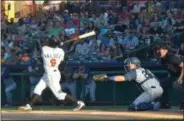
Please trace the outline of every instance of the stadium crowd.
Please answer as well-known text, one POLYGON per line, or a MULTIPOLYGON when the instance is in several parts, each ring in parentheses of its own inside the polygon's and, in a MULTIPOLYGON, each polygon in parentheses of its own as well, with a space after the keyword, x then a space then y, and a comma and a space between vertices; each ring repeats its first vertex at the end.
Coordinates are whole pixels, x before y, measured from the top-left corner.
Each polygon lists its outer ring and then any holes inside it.
MULTIPOLYGON (((152 7, 161 6, 161 8, 149 13, 147 5, 140 5, 139 2, 135 2, 131 7, 121 7, 114 9, 103 9, 99 12, 87 11, 80 11, 76 12, 70 9, 60 10, 51 9, 42 11, 40 15, 36 18, 30 15, 23 18, 19 18, 18 23, 13 20, 8 21, 6 16, 1 21, 1 64, 8 65, 17 64, 29 66, 25 70, 32 72, 40 71, 41 67, 36 65, 41 65, 40 44, 45 42, 49 38, 53 37, 62 41, 66 41, 72 38, 74 38, 84 33, 92 31, 96 31, 97 35, 81 41, 77 41, 62 47, 66 53, 66 61, 69 62, 77 61, 81 62, 95 62, 116 61, 116 58, 121 57, 125 54, 141 47, 148 46, 158 41, 171 41, 175 46, 175 48, 181 48, 173 50, 184 56, 184 44, 182 40, 184 28, 184 9, 170 9, 165 6, 163 6, 158 1, 152 4, 152 7)), ((65 87, 68 87, 74 97, 76 96, 75 88, 71 87, 72 85, 76 86, 74 80, 78 78, 87 79, 86 88, 91 94, 91 100, 95 102, 95 85, 86 69, 85 68, 84 74, 78 73, 71 74, 67 73, 66 77, 64 77, 66 82, 65 87)), ((2 78, 6 88, 7 103, 11 105, 12 103, 12 90, 16 89, 16 84, 13 78, 8 76, 9 70, 6 66, 2 68, 2 78)), ((33 88, 39 79, 38 77, 30 76, 29 79, 33 88)), ((146 52, 150 59, 154 58, 150 51, 149 46, 146 52)), ((70 73, 72 69, 68 66, 70 73)))

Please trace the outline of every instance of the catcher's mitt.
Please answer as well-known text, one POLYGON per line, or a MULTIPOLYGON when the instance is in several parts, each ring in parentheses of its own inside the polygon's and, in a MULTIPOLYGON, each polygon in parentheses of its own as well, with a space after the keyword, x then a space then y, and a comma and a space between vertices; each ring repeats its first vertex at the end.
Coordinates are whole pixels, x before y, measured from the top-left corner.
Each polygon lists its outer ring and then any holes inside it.
POLYGON ((98 74, 93 76, 93 80, 98 81, 106 81, 108 77, 107 74, 98 74))

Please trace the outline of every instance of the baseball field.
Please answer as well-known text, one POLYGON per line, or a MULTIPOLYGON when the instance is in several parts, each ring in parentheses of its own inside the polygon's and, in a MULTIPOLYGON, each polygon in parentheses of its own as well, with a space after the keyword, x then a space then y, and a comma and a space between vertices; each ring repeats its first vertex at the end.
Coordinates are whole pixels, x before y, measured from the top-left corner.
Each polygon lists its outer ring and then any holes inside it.
POLYGON ((178 108, 174 107, 173 108, 168 110, 152 111, 135 112, 131 112, 127 111, 127 107, 121 106, 86 106, 83 110, 76 112, 72 112, 73 107, 69 106, 36 106, 33 111, 25 112, 20 111, 16 110, 18 108, 16 107, 2 107, 1 112, 1 119, 4 120, 130 120, 179 120, 184 120, 184 115, 183 111, 179 111, 178 108))

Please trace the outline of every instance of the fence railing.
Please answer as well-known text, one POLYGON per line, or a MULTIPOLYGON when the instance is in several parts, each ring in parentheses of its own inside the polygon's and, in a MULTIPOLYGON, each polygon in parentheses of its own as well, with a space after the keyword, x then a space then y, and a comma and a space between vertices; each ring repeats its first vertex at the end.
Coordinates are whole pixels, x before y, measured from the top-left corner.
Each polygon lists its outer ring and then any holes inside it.
MULTIPOLYGON (((117 92, 118 86, 121 85, 121 84, 113 82, 113 83, 109 85, 110 84, 106 84, 106 82, 102 83, 96 82, 97 88, 96 92, 97 96, 96 95, 97 99, 97 102, 100 102, 102 100, 104 102, 108 102, 110 100, 114 105, 118 104, 116 103, 122 101, 118 99, 117 99, 120 92, 117 92), (109 90, 109 94, 104 94, 104 100, 98 94, 99 92, 102 93, 104 89, 105 89, 109 90), (113 98, 111 99, 107 98, 109 97, 113 98), (98 101, 99 96, 100 98, 98 101), (107 100, 105 99, 106 97, 107 99, 107 100)), ((18 90, 20 91, 14 95, 19 95, 20 99, 17 99, 21 102, 24 102, 25 100, 26 93, 28 89, 27 89, 25 85, 27 84, 25 83, 29 83, 27 79, 27 77, 32 76, 37 76, 41 77, 43 73, 28 72, 24 72, 24 73, 19 72, 17 73, 9 73, 9 76, 14 77, 18 77, 16 76, 20 77, 20 81, 15 81, 20 84, 18 85, 20 86, 18 90)), ((122 74, 126 72, 124 71, 91 71, 90 74, 95 75, 93 74, 98 74, 105 73, 111 75, 118 74, 122 74)), ((158 74, 167 74, 167 71, 165 70, 153 70, 153 73, 158 74)), ((126 104, 130 102, 129 95, 124 103, 126 103, 126 104)), ((131 90, 135 90, 137 89, 133 89, 131 90)), ((83 89, 83 86, 79 86, 82 87, 83 89)), ((135 95, 137 94, 132 94, 135 95)), ((130 86, 129 84, 128 86, 130 86)))

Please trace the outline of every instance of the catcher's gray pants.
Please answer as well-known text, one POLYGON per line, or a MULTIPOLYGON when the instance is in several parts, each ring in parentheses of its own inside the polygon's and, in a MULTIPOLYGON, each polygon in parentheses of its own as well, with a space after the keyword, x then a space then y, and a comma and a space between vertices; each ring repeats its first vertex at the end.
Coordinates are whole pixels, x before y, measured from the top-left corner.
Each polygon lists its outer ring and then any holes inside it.
POLYGON ((3 80, 3 81, 5 85, 5 89, 6 99, 8 104, 12 104, 12 91, 16 89, 17 86, 15 82, 12 77, 8 77, 8 78, 3 80))
POLYGON ((81 99, 84 100, 85 100, 85 98, 89 92, 90 96, 90 99, 92 102, 96 100, 95 96, 96 84, 93 80, 91 83, 87 84, 85 84, 81 94, 81 99))
POLYGON ((158 86, 154 88, 149 88, 148 90, 144 92, 134 100, 133 104, 136 105, 137 105, 141 103, 149 103, 153 101, 157 98, 161 97, 162 93, 163 95, 163 91, 162 87, 158 86))
POLYGON ((72 82, 65 82, 61 84, 62 89, 68 89, 70 92, 72 97, 76 99, 76 81, 72 82))

